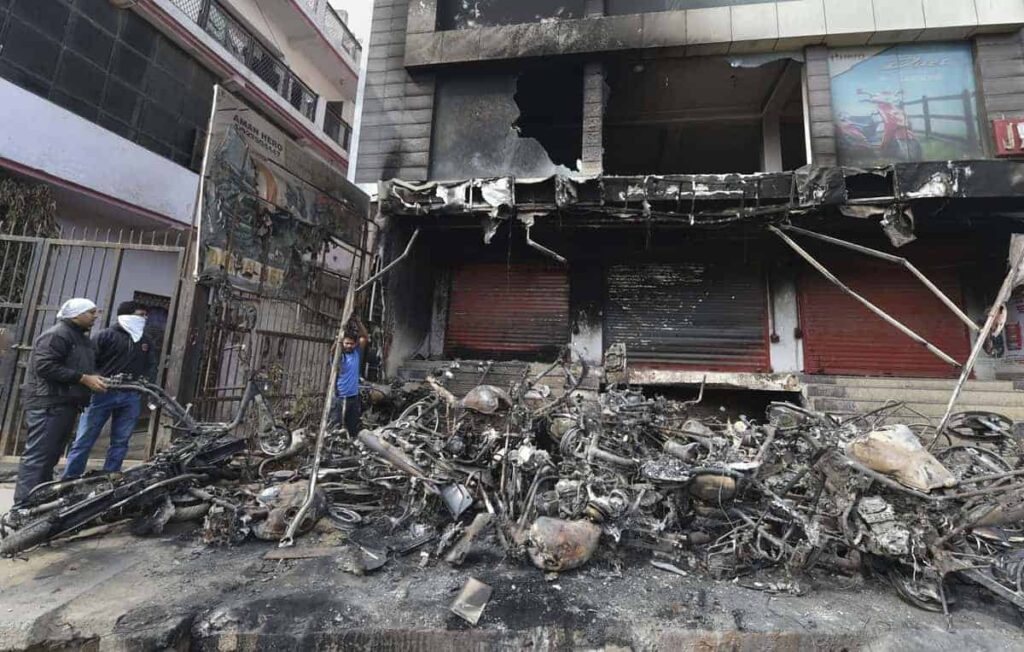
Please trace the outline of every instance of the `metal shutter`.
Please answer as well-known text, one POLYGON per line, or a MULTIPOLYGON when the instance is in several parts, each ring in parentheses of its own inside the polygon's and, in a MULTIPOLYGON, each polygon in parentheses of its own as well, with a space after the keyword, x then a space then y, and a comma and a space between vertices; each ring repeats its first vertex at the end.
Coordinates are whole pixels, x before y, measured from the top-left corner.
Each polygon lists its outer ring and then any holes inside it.
POLYGON ((691 264, 615 265, 608 270, 605 328, 605 346, 620 342, 626 343, 629 364, 637 363, 732 372, 766 372, 770 370, 770 357, 767 336, 767 304, 766 287, 761 271, 738 266, 691 264))
POLYGON ((446 338, 446 350, 450 355, 491 357, 497 354, 546 354, 555 352, 569 341, 569 284, 567 271, 563 268, 526 264, 471 264, 456 268, 453 273, 446 338))
MULTIPOLYGON (((956 377, 958 371, 886 323, 813 270, 808 270, 800 277, 800 312, 804 341, 805 371, 812 374, 879 375, 918 377, 956 377)), ((853 261, 844 257, 826 264, 842 281, 958 361, 966 361, 970 345, 966 327, 930 292, 909 273, 894 266, 860 258, 853 261)), ((945 293, 958 304, 962 304, 962 291, 955 269, 926 269, 921 270, 945 293)))

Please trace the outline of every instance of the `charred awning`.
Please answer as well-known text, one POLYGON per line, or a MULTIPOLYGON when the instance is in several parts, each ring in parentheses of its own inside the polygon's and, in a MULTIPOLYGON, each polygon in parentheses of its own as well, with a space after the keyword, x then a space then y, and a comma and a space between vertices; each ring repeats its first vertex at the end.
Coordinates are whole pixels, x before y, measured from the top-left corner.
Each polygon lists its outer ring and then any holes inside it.
POLYGON ((383 213, 396 216, 452 216, 507 217, 514 213, 541 214, 553 212, 614 221, 652 220, 684 221, 693 226, 721 226, 741 221, 814 213, 830 208, 861 215, 880 214, 895 206, 907 207, 926 200, 999 200, 1024 209, 1024 161, 985 160, 902 163, 872 169, 808 166, 792 172, 747 174, 616 176, 583 178, 556 176, 538 180, 507 177, 419 183, 400 180, 382 181, 378 190, 383 213))

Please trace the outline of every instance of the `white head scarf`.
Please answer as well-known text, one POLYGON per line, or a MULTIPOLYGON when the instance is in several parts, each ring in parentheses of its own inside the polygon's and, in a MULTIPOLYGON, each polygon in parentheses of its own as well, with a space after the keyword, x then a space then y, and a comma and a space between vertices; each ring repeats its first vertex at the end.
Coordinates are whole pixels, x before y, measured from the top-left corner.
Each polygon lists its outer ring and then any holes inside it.
POLYGON ((93 301, 85 298, 73 298, 68 300, 62 305, 57 314, 57 319, 72 319, 84 313, 97 307, 93 301))
POLYGON ((146 322, 146 317, 135 315, 119 315, 117 318, 118 323, 130 336, 134 343, 138 343, 143 335, 146 322))

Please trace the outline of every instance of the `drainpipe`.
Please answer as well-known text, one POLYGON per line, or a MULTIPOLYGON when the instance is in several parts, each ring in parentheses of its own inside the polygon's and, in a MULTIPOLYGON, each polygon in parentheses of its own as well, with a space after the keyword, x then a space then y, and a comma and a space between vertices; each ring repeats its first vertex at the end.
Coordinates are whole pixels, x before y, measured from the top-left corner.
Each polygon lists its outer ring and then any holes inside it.
POLYGON ((530 235, 530 231, 533 223, 531 218, 530 222, 525 222, 526 243, 532 248, 540 252, 564 265, 568 264, 567 259, 550 249, 532 240, 530 235))

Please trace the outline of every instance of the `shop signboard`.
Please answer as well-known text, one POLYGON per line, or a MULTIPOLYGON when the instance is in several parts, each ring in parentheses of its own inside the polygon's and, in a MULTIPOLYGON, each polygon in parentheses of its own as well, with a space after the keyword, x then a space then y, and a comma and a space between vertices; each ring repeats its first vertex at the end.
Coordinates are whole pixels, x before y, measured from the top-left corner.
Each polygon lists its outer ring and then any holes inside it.
POLYGON ((840 164, 852 167, 869 167, 904 161, 960 160, 984 157, 980 138, 973 58, 969 43, 918 43, 881 47, 839 48, 830 53, 831 98, 836 130, 837 151, 840 164))
POLYGON ((314 274, 309 273, 330 243, 340 241, 359 248, 363 222, 368 219, 369 197, 345 179, 344 174, 310 152, 236 96, 217 87, 202 172, 200 205, 198 210, 199 252, 196 272, 201 281, 225 280, 237 288, 270 297, 293 298, 301 296, 314 274))
POLYGON ((993 120, 993 134, 996 147, 996 157, 1005 157, 1024 156, 1024 118, 1015 118, 1013 119, 1001 119, 993 120))

